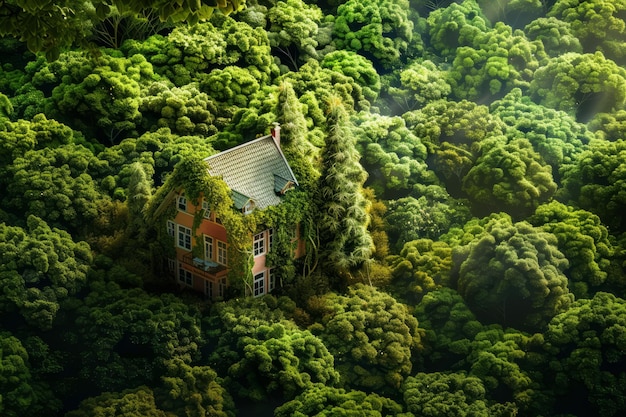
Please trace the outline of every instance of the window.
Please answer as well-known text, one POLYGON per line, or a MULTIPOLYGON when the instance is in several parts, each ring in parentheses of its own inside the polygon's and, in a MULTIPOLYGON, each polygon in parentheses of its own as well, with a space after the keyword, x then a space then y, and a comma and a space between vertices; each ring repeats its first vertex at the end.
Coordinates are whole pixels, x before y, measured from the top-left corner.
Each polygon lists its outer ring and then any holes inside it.
POLYGON ((205 260, 213 260, 213 238, 205 235, 204 238, 204 254, 205 260))
POLYGON ((225 290, 226 286, 226 278, 221 278, 218 282, 218 297, 224 297, 225 290))
POLYGON ((188 286, 193 286, 193 276, 191 272, 186 270, 181 267, 179 267, 179 282, 180 282, 188 286))
POLYGON ((183 195, 179 195, 177 201, 177 205, 179 210, 187 212, 187 201, 185 196, 183 195))
POLYGON ((227 247, 226 243, 218 240, 217 243, 217 261, 218 263, 223 265, 227 265, 227 247))
POLYGON ((262 295, 265 294, 265 272, 261 272, 261 273, 254 275, 253 289, 253 293, 254 297, 257 297, 262 295))
POLYGON ((273 274, 273 270, 269 269, 271 270, 268 270, 269 280, 269 292, 271 292, 274 290, 275 286, 275 282, 276 278, 274 272, 273 274))
POLYGON ((253 236, 253 250, 254 256, 258 256, 264 254, 265 252, 265 237, 264 232, 262 232, 253 236))
POLYGON ((191 250, 191 229, 181 225, 178 225, 178 245, 179 247, 187 250, 191 250))
POLYGON ((209 201, 203 200, 202 203, 203 217, 207 219, 210 219, 211 211, 210 213, 210 208, 208 202, 209 201))
POLYGON ((268 252, 273 246, 273 240, 274 232, 273 228, 270 228, 268 231, 268 252))
POLYGON ((168 258, 167 261, 168 267, 168 271, 173 274, 175 273, 176 269, 176 260, 171 258, 168 258))
POLYGON ((171 221, 168 220, 167 223, 167 234, 172 237, 176 236, 175 235, 175 223, 171 221))
POLYGON ((213 298, 213 284, 211 281, 205 280, 204 281, 204 292, 207 297, 212 298, 213 298))

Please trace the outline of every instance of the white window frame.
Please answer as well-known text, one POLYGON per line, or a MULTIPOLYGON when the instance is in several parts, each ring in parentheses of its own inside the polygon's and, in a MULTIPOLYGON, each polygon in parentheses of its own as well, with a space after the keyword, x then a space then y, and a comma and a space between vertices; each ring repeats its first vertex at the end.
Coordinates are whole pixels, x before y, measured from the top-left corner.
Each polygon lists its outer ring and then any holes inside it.
POLYGON ((214 241, 213 237, 206 235, 204 235, 204 252, 205 260, 213 261, 214 257, 214 241))
POLYGON ((268 252, 272 249, 273 245, 274 235, 274 230, 275 229, 272 228, 268 229, 268 252))
POLYGON ((253 278, 253 297, 257 297, 261 296, 265 294, 265 271, 262 271, 262 272, 255 274, 253 278))
POLYGON ((180 266, 179 267, 178 278, 179 282, 187 286, 193 287, 193 275, 190 271, 186 270, 180 266))
POLYGON ((187 212, 187 200, 184 194, 180 194, 177 199, 177 206, 178 210, 185 212, 187 212))
POLYGON ((177 264, 176 259, 170 258, 168 258, 167 261, 168 265, 168 269, 170 273, 174 274, 176 271, 177 264))
POLYGON ((204 292, 206 296, 212 299, 213 297, 213 284, 212 282, 208 280, 204 280, 204 292))
POLYGON ((265 232, 261 232, 253 236, 253 253, 255 257, 262 255, 266 253, 265 236, 265 232))
POLYGON ((173 221, 169 220, 168 219, 166 226, 166 228, 168 236, 175 237, 176 233, 176 225, 173 221))
POLYGON ((192 238, 191 229, 181 225, 178 225, 177 244, 178 247, 190 251, 192 248, 192 238))
POLYGON ((218 297, 223 298, 225 293, 226 285, 226 278, 220 278, 218 282, 218 297))
POLYGON ((217 252, 216 262, 220 264, 225 266, 227 265, 228 257, 228 247, 226 243, 222 241, 216 239, 217 243, 216 242, 217 252))
POLYGON ((210 219, 211 213, 208 201, 207 201, 203 199, 202 202, 203 217, 206 219, 210 219))
POLYGON ((276 277, 274 273, 273 269, 268 269, 267 274, 268 272, 269 280, 268 278, 269 283, 268 287, 268 292, 270 293, 275 289, 275 285, 276 277))

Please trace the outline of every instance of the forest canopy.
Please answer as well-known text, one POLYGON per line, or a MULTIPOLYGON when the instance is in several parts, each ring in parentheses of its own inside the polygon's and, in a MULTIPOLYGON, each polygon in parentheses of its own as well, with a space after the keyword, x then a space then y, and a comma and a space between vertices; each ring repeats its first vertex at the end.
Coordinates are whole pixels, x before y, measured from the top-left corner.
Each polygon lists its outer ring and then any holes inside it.
POLYGON ((620 416, 626 408, 626 0, 322 0, 119 0, 60 1, 0 0, 0 415, 77 417, 186 416, 525 416, 529 417, 620 416), (175 244, 165 225, 173 197, 183 186, 190 201, 209 200, 193 219, 195 229, 206 211, 228 228, 229 286, 217 298, 189 290, 171 275, 166 261, 175 244), (278 205, 246 215, 233 209, 237 197, 220 178, 211 176, 203 159, 269 133, 278 126, 282 133, 280 147, 299 184, 278 205), (252 236, 263 225, 273 230, 267 260, 275 275, 270 294, 250 297, 252 236), (306 255, 293 260, 295 242, 300 242, 306 255))

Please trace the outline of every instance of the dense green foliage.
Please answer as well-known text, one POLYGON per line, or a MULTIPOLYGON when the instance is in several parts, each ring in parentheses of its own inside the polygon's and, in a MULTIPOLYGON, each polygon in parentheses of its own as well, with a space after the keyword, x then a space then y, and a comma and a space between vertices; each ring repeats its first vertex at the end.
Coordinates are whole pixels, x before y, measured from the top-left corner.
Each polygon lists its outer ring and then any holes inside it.
MULTIPOLYGON (((13 417, 332 416, 522 416, 526 417, 619 416, 626 407, 626 104, 626 0, 156 0, 112 0, 70 1, 0 0, 0 415, 13 417), (228 228, 228 290, 217 302, 178 287, 164 258, 173 257, 174 243, 166 222, 175 211, 173 203, 181 187, 192 204, 205 206, 228 228), (247 215, 233 209, 233 196, 222 179, 209 176, 204 158, 270 132, 279 123, 282 149, 299 183, 279 204, 247 215), (253 298, 251 233, 273 228, 266 264, 272 268, 272 294, 253 298), (298 243, 306 249, 305 257, 292 259, 298 243)), ((193 229, 200 226, 203 210, 194 216, 193 229)))

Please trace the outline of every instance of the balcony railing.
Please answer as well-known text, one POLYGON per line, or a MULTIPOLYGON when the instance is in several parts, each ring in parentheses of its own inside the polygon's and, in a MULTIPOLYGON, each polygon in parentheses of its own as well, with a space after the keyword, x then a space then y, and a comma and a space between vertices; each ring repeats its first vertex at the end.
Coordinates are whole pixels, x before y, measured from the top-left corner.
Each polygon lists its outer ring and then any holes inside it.
POLYGON ((183 255, 182 260, 183 264, 193 267, 192 273, 200 275, 206 278, 210 278, 214 280, 219 277, 224 276, 227 270, 226 266, 216 263, 216 262, 197 257, 194 257, 192 253, 187 254, 183 255))

